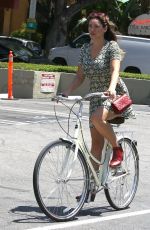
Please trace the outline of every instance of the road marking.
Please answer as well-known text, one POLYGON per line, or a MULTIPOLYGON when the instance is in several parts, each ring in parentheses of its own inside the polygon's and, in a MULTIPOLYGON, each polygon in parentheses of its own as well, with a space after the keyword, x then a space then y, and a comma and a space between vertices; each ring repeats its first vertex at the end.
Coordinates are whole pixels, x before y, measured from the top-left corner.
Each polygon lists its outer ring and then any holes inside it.
POLYGON ((127 213, 119 214, 103 217, 99 217, 91 219, 81 220, 77 221, 73 221, 65 223, 62 223, 54 224, 50 226, 40 227, 29 229, 27 230, 44 230, 61 229, 65 229, 71 227, 76 227, 76 226, 92 224, 106 221, 119 219, 124 218, 135 216, 143 215, 148 214, 150 214, 150 209, 146 210, 140 211, 138 211, 127 213))
MULTIPOLYGON (((24 125, 37 124, 53 124, 58 122, 57 120, 53 118, 54 119, 47 118, 43 119, 45 118, 39 119, 41 118, 35 118, 35 120, 27 120, 21 122, 16 120, 12 120, 0 119, 0 125, 13 125, 20 126, 24 125)), ((58 120, 59 118, 59 122, 68 122, 68 118, 63 117, 63 118, 60 119, 59 117, 58 120)), ((87 117, 83 117, 83 121, 87 121, 88 119, 87 117)), ((74 120, 73 118, 69 119, 73 122, 74 120)), ((32 118, 34 119, 34 117, 32 118)))
MULTIPOLYGON (((39 110, 29 109, 14 107, 3 106, 2 108, 1 106, 1 110, 7 111, 11 111, 19 113, 32 114, 40 114, 40 117, 39 115, 31 118, 34 119, 38 119, 36 120, 28 120, 30 119, 21 122, 16 120, 12 120, 0 119, 0 124, 17 125, 35 124, 42 123, 55 123, 58 121, 54 118, 51 120, 50 116, 55 117, 55 112, 53 111, 47 111, 39 110), (44 117, 47 116, 49 117, 44 117)), ((62 121, 67 121, 69 115, 64 112, 65 113, 60 112, 56 112, 58 119, 64 120, 62 121)), ((88 116, 83 116, 82 119, 84 121, 88 121, 88 116)), ((73 114, 72 113, 70 119, 72 120, 77 117, 73 114)))
MULTIPOLYGON (((53 111, 47 111, 39 110, 27 109, 15 107, 11 107, 3 106, 4 107, 0 107, 1 110, 12 111, 22 113, 26 113, 37 114, 48 115, 55 116, 55 112, 53 111)), ((64 113, 57 111, 56 110, 56 115, 59 116, 63 117, 68 118, 69 114, 68 116, 68 113, 64 112, 64 113)), ((71 116, 72 117, 76 117, 73 113, 71 116)), ((83 119, 87 117, 89 116, 84 116, 82 117, 83 119)))
MULTIPOLYGON (((21 122, 12 120, 8 120, 0 119, 0 124, 3 125, 14 125, 19 126, 24 125, 35 124, 39 124, 48 123, 46 124, 52 123, 56 123, 57 121, 53 119, 53 120, 46 119, 34 121, 32 120, 28 120, 21 122)), ((66 122, 69 120, 67 119, 63 119, 65 118, 61 119, 61 122, 66 122)))
MULTIPOLYGON (((33 113, 39 114, 50 115, 54 115, 54 112, 48 111, 39 110, 27 109, 16 107, 10 107, 4 106, 0 108, 2 109, 1 110, 11 111, 23 113, 31 113, 35 114, 33 113)), ((64 114, 66 116, 64 113, 59 113, 63 116, 64 114)))
POLYGON ((0 124, 15 125, 13 124, 17 125, 16 124, 18 125, 22 125, 26 123, 12 120, 8 120, 0 119, 0 124))

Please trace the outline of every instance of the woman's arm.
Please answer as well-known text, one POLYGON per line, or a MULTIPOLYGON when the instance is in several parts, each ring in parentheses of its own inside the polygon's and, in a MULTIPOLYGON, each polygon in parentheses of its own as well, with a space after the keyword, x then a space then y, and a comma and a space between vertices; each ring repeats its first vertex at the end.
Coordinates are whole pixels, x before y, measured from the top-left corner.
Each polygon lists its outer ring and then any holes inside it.
POLYGON ((71 92, 73 92, 75 90, 83 83, 84 79, 83 70, 80 64, 78 67, 78 68, 76 76, 72 83, 69 85, 68 89, 67 89, 62 93, 66 96, 67 96, 71 94, 71 92))
POLYGON ((110 69, 111 67, 111 79, 110 84, 108 90, 109 93, 113 100, 114 97, 115 99, 116 93, 115 91, 119 76, 120 66, 120 60, 114 59, 111 61, 110 69))

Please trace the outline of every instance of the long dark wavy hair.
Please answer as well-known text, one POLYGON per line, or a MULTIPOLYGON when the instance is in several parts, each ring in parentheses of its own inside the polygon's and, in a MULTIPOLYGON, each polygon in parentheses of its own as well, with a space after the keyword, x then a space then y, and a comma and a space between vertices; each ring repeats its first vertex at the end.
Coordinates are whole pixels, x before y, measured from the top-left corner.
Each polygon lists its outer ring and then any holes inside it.
POLYGON ((113 41, 111 40, 117 41, 117 38, 115 32, 113 31, 109 22, 109 19, 108 15, 104 14, 106 13, 98 12, 94 12, 90 13, 87 19, 88 24, 91 19, 95 19, 100 20, 98 21, 102 24, 103 28, 107 27, 107 30, 104 35, 104 38, 109 41, 113 41))

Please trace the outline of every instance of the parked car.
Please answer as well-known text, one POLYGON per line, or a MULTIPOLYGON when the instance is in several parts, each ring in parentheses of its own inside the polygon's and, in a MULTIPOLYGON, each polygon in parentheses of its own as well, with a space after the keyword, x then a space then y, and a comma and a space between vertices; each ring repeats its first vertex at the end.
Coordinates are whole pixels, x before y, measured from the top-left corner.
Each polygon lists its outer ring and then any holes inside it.
POLYGON ((19 62, 33 63, 44 64, 49 64, 49 60, 46 58, 42 56, 40 56, 34 53, 26 47, 10 41, 11 40, 0 40, 0 61, 8 61, 8 59, 9 51, 12 50, 13 52, 14 57, 14 61, 19 62))
POLYGON ((20 38, 12 37, 4 36, 0 36, 0 42, 3 41, 1 42, 5 42, 5 44, 9 42, 16 43, 14 44, 22 45, 26 47, 32 51, 35 55, 42 55, 42 49, 40 44, 31 40, 24 39, 20 38))
MULTIPOLYGON (((121 67, 121 71, 135 73, 142 73, 149 74, 150 72, 149 64, 150 56, 150 39, 128 36, 117 35, 118 43, 121 49, 125 52, 125 56, 122 62, 121 67)), ((78 64, 79 57, 80 51, 81 46, 85 43, 89 43, 90 42, 90 38, 88 33, 86 33, 81 35, 74 40, 69 44, 65 46, 61 47, 55 47, 51 49, 50 50, 49 55, 48 57, 50 61, 56 64, 73 66, 78 64)))

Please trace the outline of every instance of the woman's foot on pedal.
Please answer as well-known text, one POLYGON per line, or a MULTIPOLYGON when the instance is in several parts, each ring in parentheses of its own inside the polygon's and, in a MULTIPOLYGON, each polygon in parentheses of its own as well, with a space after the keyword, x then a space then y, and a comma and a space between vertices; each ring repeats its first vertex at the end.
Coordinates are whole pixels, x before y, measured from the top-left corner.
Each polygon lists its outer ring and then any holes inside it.
MULTIPOLYGON (((91 192, 93 193, 88 192, 85 200, 85 203, 94 202, 96 194, 96 192, 91 192)), ((79 202, 81 198, 81 195, 77 196, 76 197, 77 202, 79 202)))
MULTIPOLYGON (((86 196, 85 203, 94 202, 96 194, 96 186, 94 180, 93 174, 91 172, 90 177, 90 186, 86 196)), ((82 195, 78 195, 80 196, 76 196, 76 199, 78 203, 81 199, 82 195)), ((99 170, 96 171, 95 169, 97 175, 99 179, 99 170)))
MULTIPOLYGON (((82 196, 83 195, 78 195, 80 196, 76 196, 77 203, 78 202, 79 202, 82 196)), ((88 203, 89 193, 89 191, 86 196, 85 203, 88 203)))
POLYGON ((123 159, 123 150, 121 146, 117 147, 114 147, 113 150, 113 156, 110 162, 109 166, 113 168, 119 166, 121 163, 123 159))

